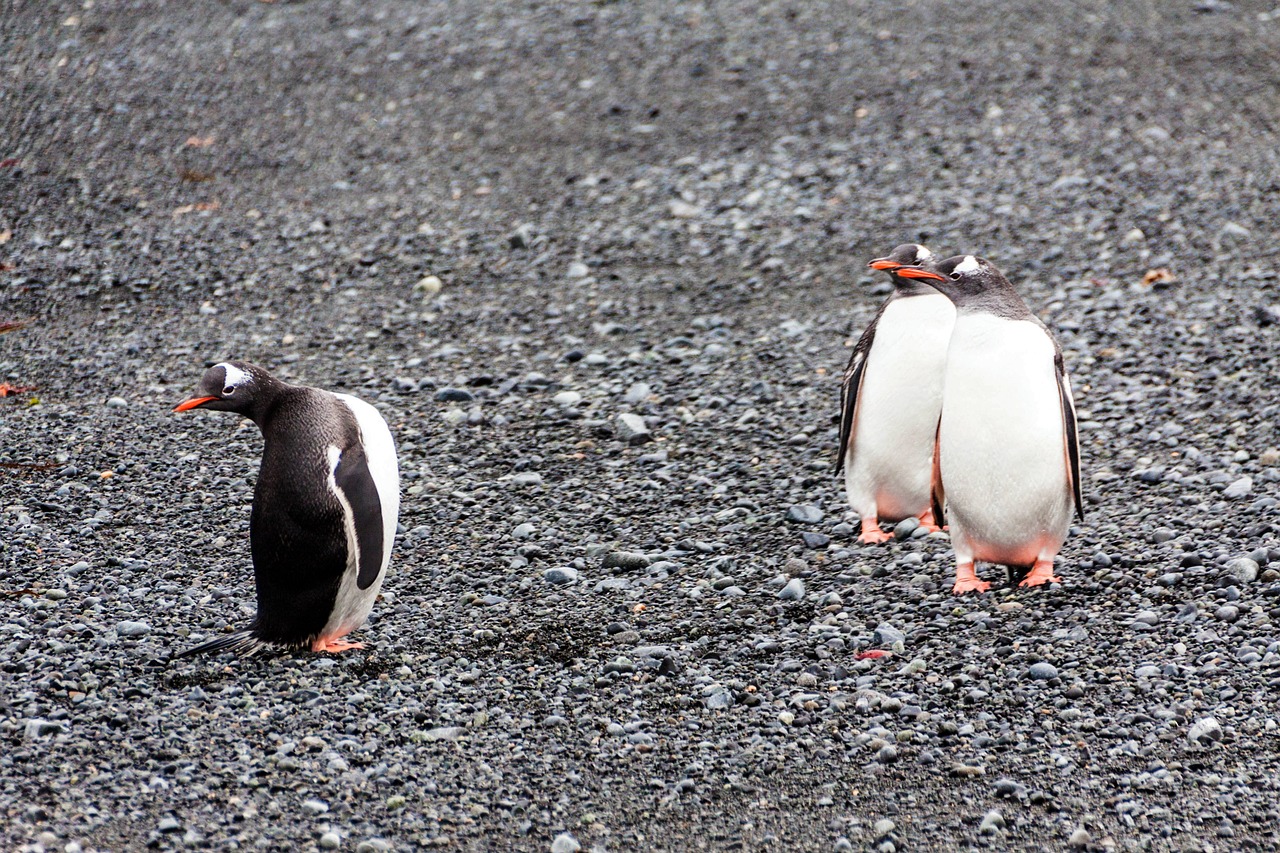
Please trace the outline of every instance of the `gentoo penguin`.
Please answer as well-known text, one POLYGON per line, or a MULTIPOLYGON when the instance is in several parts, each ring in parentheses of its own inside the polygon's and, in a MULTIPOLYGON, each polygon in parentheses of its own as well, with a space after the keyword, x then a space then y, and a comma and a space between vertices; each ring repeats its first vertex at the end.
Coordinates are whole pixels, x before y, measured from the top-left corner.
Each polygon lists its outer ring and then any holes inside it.
POLYGON ((898 275, 929 283, 954 302, 958 312, 948 351, 937 445, 939 480, 935 494, 935 507, 946 501, 946 515, 957 561, 955 593, 989 589, 974 573, 974 560, 1030 569, 1019 586, 1031 586, 1060 581, 1053 573, 1053 559, 1066 539, 1073 512, 1083 519, 1077 425, 1069 379, 1058 344, 1043 323, 1033 315, 1000 270, 987 260, 964 254, 933 265, 901 268, 898 275))
POLYGON ((247 630, 220 637, 179 655, 225 650, 253 654, 268 644, 335 652, 364 646, 341 639, 364 623, 383 582, 396 530, 399 505, 399 476, 395 446, 387 424, 374 407, 352 396, 283 383, 256 365, 228 361, 207 369, 195 394, 175 407, 175 412, 200 408, 234 412, 254 420, 264 435, 264 449, 250 517, 250 540, 257 594, 257 616, 247 630))
POLYGON ((880 519, 895 521, 917 515, 927 529, 938 530, 930 503, 933 452, 942 400, 942 381, 948 343, 957 312, 949 299, 921 281, 900 277, 896 271, 905 266, 927 264, 935 259, 929 249, 915 243, 897 246, 889 256, 870 261, 871 268, 888 272, 895 288, 857 342, 843 376, 840 439, 836 471, 844 470, 847 498, 863 522, 859 542, 880 543, 893 537, 879 526, 880 519))

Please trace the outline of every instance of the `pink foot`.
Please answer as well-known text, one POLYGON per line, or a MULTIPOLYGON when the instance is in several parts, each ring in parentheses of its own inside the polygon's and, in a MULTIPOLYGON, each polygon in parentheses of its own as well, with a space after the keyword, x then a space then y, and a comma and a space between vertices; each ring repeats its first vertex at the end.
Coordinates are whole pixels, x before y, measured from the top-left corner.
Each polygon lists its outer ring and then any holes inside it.
POLYGON ((932 508, 931 508, 917 516, 920 521, 922 527, 926 529, 929 533, 940 532, 947 530, 946 526, 939 526, 936 522, 932 508))
POLYGON ((314 652, 321 652, 338 653, 349 650, 366 648, 364 643, 358 642, 349 642, 344 640, 339 637, 327 638, 321 637, 313 641, 310 649, 314 652))
POLYGON ((974 572, 974 566, 972 562, 957 564, 956 579, 952 593, 957 595, 972 591, 983 592, 988 591, 990 584, 977 578, 974 572))
POLYGON ((877 516, 871 516, 862 518, 861 531, 858 541, 863 544, 881 544, 893 538, 893 534, 880 529, 877 516))
POLYGON ((1053 574, 1053 565, 1052 560, 1037 560, 1032 569, 1020 583, 1018 587, 1032 587, 1050 583, 1061 583, 1061 579, 1053 574))

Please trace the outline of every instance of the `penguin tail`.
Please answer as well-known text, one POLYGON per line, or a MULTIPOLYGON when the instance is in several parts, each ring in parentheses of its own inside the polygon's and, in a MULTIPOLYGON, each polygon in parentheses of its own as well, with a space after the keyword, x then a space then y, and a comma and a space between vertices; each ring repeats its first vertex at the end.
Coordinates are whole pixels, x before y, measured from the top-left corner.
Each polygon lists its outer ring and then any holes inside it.
POLYGON ((266 648, 267 644, 255 636, 254 632, 249 629, 218 637, 199 645, 172 655, 171 660, 179 659, 209 653, 229 651, 240 657, 251 657, 266 648))

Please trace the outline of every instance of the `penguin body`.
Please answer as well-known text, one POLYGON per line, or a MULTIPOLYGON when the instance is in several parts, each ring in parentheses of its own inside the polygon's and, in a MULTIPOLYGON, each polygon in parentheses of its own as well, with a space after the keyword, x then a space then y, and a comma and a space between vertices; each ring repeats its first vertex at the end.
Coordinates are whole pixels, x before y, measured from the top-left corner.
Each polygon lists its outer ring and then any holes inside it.
POLYGON ((1001 272, 989 262, 972 256, 956 256, 929 268, 900 270, 901 275, 929 282, 954 301, 958 311, 948 350, 937 442, 938 466, 935 506, 944 504, 957 562, 956 593, 989 588, 972 571, 975 560, 1031 569, 1021 585, 1032 586, 1053 581, 1053 559, 1065 541, 1074 512, 1083 518, 1075 410, 1060 348, 1046 327, 1033 315, 1001 272))
POLYGON ((371 405, 347 395, 285 384, 254 365, 229 361, 208 369, 195 396, 177 406, 178 411, 202 408, 236 412, 254 420, 264 433, 264 449, 250 518, 250 536, 258 603, 257 616, 248 630, 218 638, 181 654, 223 650, 252 653, 264 646, 309 647, 315 651, 335 651, 363 647, 341 639, 366 621, 382 584, 391 554, 399 508, 399 479, 394 442, 385 421, 371 405))
POLYGON ((898 267, 931 262, 934 255, 924 246, 908 244, 896 248, 888 257, 871 261, 871 267, 889 272, 896 287, 858 341, 844 375, 838 472, 843 467, 848 501, 862 521, 861 542, 870 543, 886 541, 892 535, 880 529, 880 519, 895 521, 918 515, 927 528, 936 529, 930 506, 933 454, 943 390, 942 383, 948 343, 957 312, 950 300, 934 289, 896 275, 898 267))

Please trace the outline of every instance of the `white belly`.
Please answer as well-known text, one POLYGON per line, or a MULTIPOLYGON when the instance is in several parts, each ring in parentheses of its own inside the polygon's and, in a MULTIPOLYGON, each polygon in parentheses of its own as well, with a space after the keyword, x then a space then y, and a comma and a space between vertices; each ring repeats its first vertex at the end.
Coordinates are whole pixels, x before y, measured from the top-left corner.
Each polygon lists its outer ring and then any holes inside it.
MULTIPOLYGON (((334 395, 351 409, 359 425, 368 466, 377 490, 383 519, 383 553, 381 566, 376 580, 367 589, 360 589, 357 583, 358 569, 354 556, 348 560, 348 565, 342 577, 332 613, 322 632, 322 636, 340 636, 361 626, 367 618, 383 583, 391 556, 397 525, 400 498, 398 464, 393 438, 385 421, 375 408, 366 402, 345 394, 334 395)), ((349 556, 357 553, 353 524, 349 520, 347 526, 349 556)))
POLYGON ((880 316, 859 393, 851 446, 846 449, 846 490, 852 508, 862 516, 875 515, 888 520, 897 520, 921 513, 929 507, 933 449, 942 401, 944 369, 948 343, 956 315, 952 302, 939 293, 892 300, 880 316))
POLYGON ((947 503, 947 519, 959 562, 970 559, 1027 567, 1038 558, 1056 554, 1066 537, 1073 507, 1066 454, 1063 416, 1054 365, 1054 347, 1046 332, 1033 323, 977 314, 958 317, 949 350, 939 437, 940 470, 947 503))

